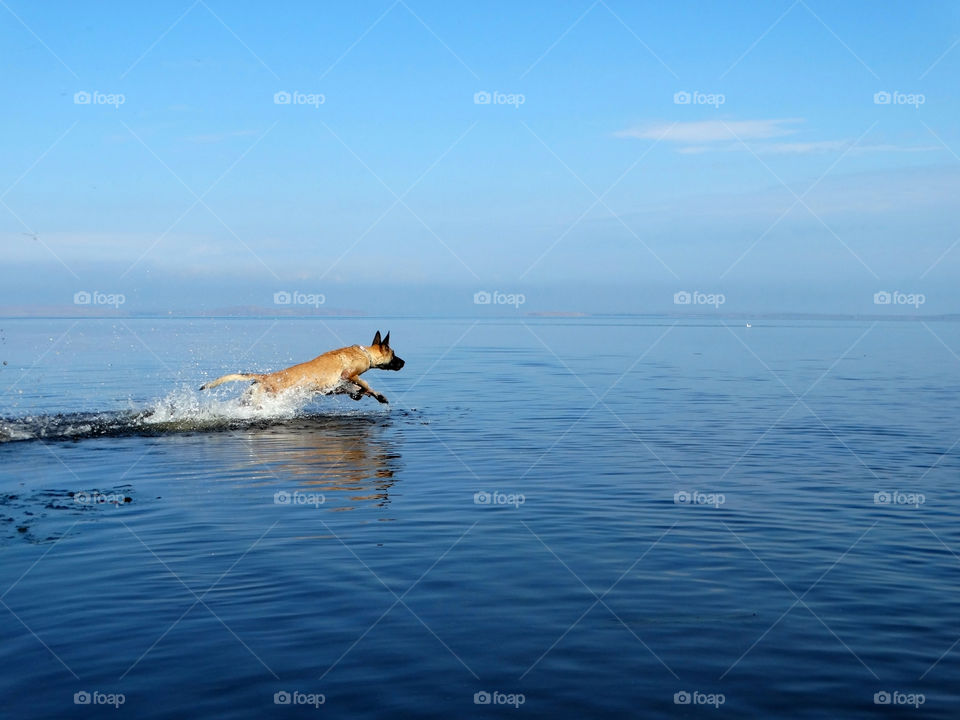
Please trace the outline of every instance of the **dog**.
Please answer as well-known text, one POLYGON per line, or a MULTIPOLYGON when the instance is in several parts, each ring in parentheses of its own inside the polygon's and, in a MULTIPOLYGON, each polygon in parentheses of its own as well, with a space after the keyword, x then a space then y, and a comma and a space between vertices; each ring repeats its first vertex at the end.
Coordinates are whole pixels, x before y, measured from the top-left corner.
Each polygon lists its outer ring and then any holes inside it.
POLYGON ((255 390, 275 394, 290 390, 298 390, 312 393, 335 394, 349 394, 352 399, 359 400, 367 394, 381 403, 390 402, 384 395, 374 390, 358 376, 372 368, 399 371, 406 363, 390 349, 390 332, 382 339, 378 329, 371 345, 367 346, 358 345, 332 350, 309 361, 271 373, 239 373, 227 374, 201 386, 200 391, 216 387, 222 383, 252 379, 255 390))

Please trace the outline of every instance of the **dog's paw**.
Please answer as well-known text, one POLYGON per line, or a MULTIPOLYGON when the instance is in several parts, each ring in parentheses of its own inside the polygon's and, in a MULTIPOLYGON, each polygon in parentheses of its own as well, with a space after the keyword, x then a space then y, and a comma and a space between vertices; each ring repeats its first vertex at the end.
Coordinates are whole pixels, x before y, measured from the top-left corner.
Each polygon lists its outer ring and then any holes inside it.
POLYGON ((378 394, 374 397, 382 404, 388 404, 389 402, 387 398, 383 395, 382 394, 378 394))

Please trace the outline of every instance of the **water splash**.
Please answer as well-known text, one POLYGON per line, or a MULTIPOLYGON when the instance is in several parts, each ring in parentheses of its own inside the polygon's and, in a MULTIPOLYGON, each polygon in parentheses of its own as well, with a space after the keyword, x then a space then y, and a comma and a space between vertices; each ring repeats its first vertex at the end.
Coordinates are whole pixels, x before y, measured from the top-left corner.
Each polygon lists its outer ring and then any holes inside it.
POLYGON ((274 395, 262 394, 255 399, 246 393, 238 397, 224 397, 208 392, 203 393, 187 388, 181 388, 156 401, 142 420, 148 425, 191 425, 196 424, 291 419, 297 417, 314 398, 313 394, 296 390, 292 390, 274 395))
POLYGON ((225 394, 203 393, 184 387, 149 403, 144 407, 118 411, 41 414, 12 418, 0 418, 0 443, 40 439, 63 440, 96 437, 117 437, 131 435, 156 435, 174 432, 206 432, 265 426, 301 418, 354 415, 363 410, 356 408, 346 409, 342 401, 297 390, 271 395, 253 396, 247 394, 229 397, 225 394))

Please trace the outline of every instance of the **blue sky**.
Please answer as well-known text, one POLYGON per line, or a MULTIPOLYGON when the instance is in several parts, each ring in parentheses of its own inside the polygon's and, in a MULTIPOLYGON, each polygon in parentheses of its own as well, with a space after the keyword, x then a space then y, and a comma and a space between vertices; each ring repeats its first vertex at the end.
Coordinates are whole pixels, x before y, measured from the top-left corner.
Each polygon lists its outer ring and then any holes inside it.
POLYGON ((471 294, 482 289, 524 294, 527 310, 671 312, 676 290, 724 293, 729 311, 875 312, 874 291, 924 292, 924 312, 958 312, 960 149, 956 79, 960 65, 960 7, 956 3, 794 2, 693 3, 557 2, 454 4, 433 1, 250 4, 209 0, 154 4, 3 1, 0 5, 0 52, 3 56, 0 189, 0 305, 69 305, 76 290, 124 293, 130 310, 270 305, 277 290, 323 293, 328 308, 410 312, 475 312, 471 294), (276 104, 277 92, 295 93, 300 103, 276 104), (493 102, 474 102, 485 91, 493 102))

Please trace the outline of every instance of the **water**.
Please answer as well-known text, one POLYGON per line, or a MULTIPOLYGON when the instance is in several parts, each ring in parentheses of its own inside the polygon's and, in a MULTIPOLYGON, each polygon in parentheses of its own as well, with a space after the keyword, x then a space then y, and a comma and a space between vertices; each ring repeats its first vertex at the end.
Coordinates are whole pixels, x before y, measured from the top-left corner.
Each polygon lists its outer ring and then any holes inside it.
POLYGON ((259 718, 273 713, 312 717, 489 717, 482 692, 523 704, 518 712, 535 717, 618 715, 695 717, 714 712, 710 700, 730 717, 891 717, 908 711, 892 703, 923 700, 923 717, 956 717, 960 692, 960 541, 957 440, 960 435, 960 326, 950 323, 809 321, 677 321, 667 318, 472 320, 5 320, 0 326, 0 486, 0 665, 0 712, 5 718, 90 716, 259 718), (334 347, 367 341, 376 328, 389 331, 406 367, 399 373, 372 371, 364 377, 392 401, 285 398, 262 410, 238 404, 239 384, 200 394, 198 385, 228 371, 270 371, 334 347), (75 693, 96 692, 98 700, 125 700, 119 710, 75 705, 75 693), (277 707, 279 692, 323 706, 277 707), (874 703, 882 692, 895 693, 890 707, 874 703))

